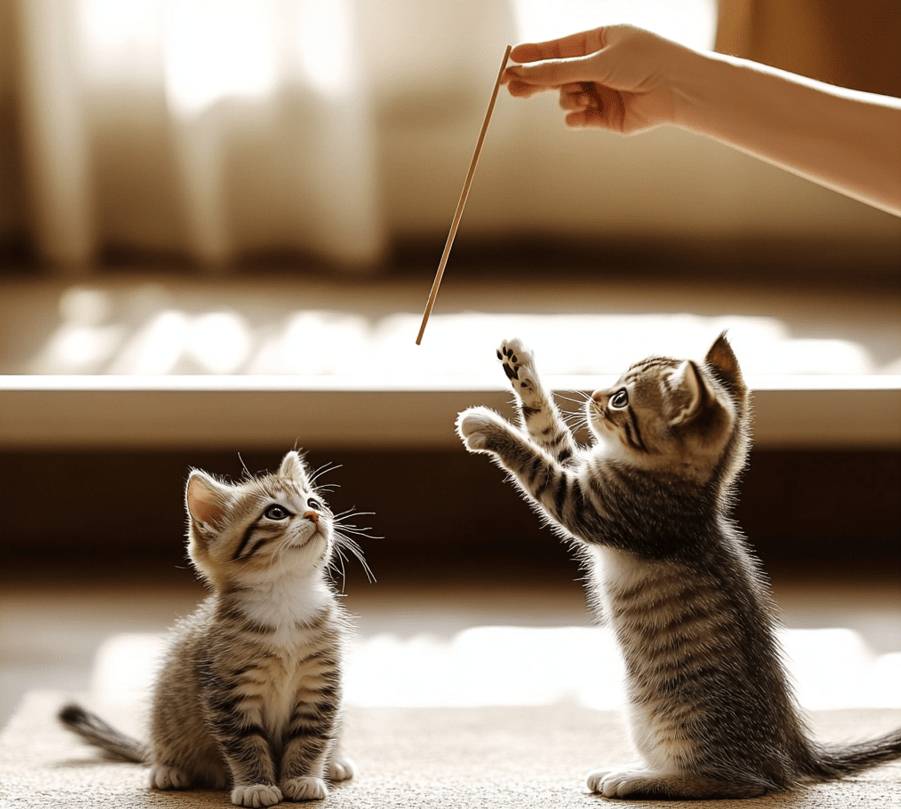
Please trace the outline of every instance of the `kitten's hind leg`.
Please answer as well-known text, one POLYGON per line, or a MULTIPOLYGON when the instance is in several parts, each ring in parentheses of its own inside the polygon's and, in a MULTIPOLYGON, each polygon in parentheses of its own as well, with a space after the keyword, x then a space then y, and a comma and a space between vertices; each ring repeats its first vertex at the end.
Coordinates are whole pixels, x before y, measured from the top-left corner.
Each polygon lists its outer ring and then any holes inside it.
POLYGON ((518 338, 502 341, 497 351, 497 356, 517 398, 517 408, 521 425, 536 444, 549 452, 559 462, 565 464, 573 458, 577 449, 572 435, 552 397, 543 387, 536 370, 532 353, 518 338))
POLYGON ((355 764, 343 751, 337 750, 332 755, 329 761, 326 771, 327 778, 334 782, 344 781, 353 778, 355 771, 355 764))
POLYGON ((149 776, 149 784, 151 788, 161 790, 169 790, 173 789, 178 790, 190 788, 192 782, 187 773, 176 767, 158 763, 152 765, 149 776))
POLYGON ((764 784, 749 782, 739 783, 723 781, 689 773, 667 773, 641 768, 617 771, 597 770, 588 776, 588 787, 591 792, 603 795, 608 798, 681 799, 685 800, 758 797, 772 790, 764 784))

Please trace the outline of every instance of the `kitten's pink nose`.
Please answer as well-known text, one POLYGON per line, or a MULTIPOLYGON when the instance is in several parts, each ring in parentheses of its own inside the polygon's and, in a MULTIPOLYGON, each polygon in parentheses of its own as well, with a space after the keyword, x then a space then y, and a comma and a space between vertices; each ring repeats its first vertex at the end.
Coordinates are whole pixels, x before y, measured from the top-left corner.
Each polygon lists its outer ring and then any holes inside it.
POLYGON ((304 518, 308 518, 315 523, 318 523, 319 519, 319 513, 313 510, 307 510, 303 515, 304 518))
POLYGON ((596 391, 591 395, 591 399, 599 403, 601 403, 605 398, 605 394, 601 391, 596 391))

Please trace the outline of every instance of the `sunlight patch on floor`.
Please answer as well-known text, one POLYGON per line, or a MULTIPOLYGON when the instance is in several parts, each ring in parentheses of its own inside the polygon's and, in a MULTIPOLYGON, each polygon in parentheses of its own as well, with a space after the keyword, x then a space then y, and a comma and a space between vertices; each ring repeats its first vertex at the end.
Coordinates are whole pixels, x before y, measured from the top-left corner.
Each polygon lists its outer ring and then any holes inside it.
MULTIPOLYGON (((541 627, 479 626, 463 630, 447 641, 427 633, 404 638, 386 632, 357 642, 346 661, 346 703, 364 707, 439 707, 534 706, 572 703, 595 709, 619 709, 625 704, 621 664, 615 641, 608 629, 589 627, 541 627)), ((782 637, 788 667, 801 705, 810 711, 849 708, 901 708, 901 652, 875 656, 856 631, 837 629, 785 630, 782 637)), ((93 692, 109 700, 129 702, 148 694, 166 636, 134 633, 111 636, 99 649, 94 670, 93 692)))

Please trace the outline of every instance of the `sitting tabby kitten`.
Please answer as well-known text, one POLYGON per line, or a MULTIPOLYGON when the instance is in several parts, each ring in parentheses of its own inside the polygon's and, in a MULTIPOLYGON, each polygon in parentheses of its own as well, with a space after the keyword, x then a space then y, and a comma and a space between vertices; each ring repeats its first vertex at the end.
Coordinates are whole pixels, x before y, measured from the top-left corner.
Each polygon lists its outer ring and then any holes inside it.
POLYGON ((702 363, 651 357, 632 366, 611 389, 596 391, 586 403, 587 422, 598 443, 580 449, 537 377, 531 354, 517 339, 504 343, 497 353, 517 395, 520 430, 489 409, 475 406, 458 415, 457 430, 469 451, 490 454, 563 536, 578 541, 589 561, 592 594, 617 636, 625 660, 632 737, 645 763, 633 769, 591 773, 588 788, 611 798, 744 798, 847 775, 901 756, 901 731, 843 749, 822 746, 809 739, 782 665, 769 589, 737 526, 729 518, 737 478, 745 466, 750 442, 749 393, 728 340, 720 335, 702 363))
POLYGON ((335 531, 336 519, 324 504, 301 457, 293 450, 285 456, 277 472, 230 485, 197 470, 191 473, 186 488, 190 559, 213 591, 192 616, 176 625, 154 692, 148 745, 124 736, 75 704, 62 710, 59 718, 72 730, 114 757, 151 764, 150 785, 158 789, 183 789, 193 786, 232 787, 231 801, 238 806, 273 806, 284 798, 310 801, 327 796, 326 777, 335 782, 353 777, 353 764, 337 748, 341 716, 341 655, 349 622, 326 575, 332 556, 342 546, 359 555, 356 543, 335 531))

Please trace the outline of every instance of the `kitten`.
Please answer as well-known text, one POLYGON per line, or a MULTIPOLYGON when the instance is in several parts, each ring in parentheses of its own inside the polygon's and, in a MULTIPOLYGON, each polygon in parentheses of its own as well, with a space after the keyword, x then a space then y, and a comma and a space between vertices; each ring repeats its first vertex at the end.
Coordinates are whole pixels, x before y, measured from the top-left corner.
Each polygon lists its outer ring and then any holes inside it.
POLYGON ((313 800, 327 796, 326 778, 336 782, 353 777, 354 765, 337 747, 341 720, 341 658, 350 623, 326 574, 335 554, 349 549, 367 568, 356 543, 338 531, 365 531, 340 522, 350 514, 334 516, 326 506, 311 474, 296 451, 286 454, 277 472, 230 485, 195 469, 186 486, 190 559, 213 592, 193 615, 177 624, 153 693, 148 745, 123 735, 75 704, 60 711, 62 723, 115 758, 151 764, 150 786, 159 789, 184 789, 192 786, 231 787, 231 801, 238 806, 270 806, 284 799, 313 800))
POLYGON ((730 344, 723 334, 713 343, 703 363, 652 357, 632 366, 611 389, 595 391, 586 403, 586 420, 597 444, 580 449, 536 374, 532 355, 517 339, 503 343, 497 354, 516 393, 520 430, 486 407, 469 408, 458 416, 457 431, 469 451, 490 454, 559 533, 583 550, 590 570, 589 591, 595 607, 606 616, 618 640, 625 663, 631 732, 644 763, 633 769, 593 772, 587 781, 590 791, 621 798, 744 798, 842 777, 901 756, 901 730, 851 747, 825 747, 810 739, 788 682, 775 634, 777 623, 766 580, 729 514, 750 447, 750 397, 730 344))

